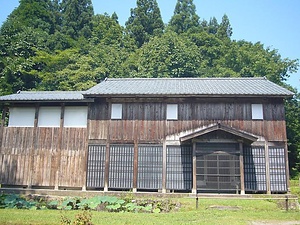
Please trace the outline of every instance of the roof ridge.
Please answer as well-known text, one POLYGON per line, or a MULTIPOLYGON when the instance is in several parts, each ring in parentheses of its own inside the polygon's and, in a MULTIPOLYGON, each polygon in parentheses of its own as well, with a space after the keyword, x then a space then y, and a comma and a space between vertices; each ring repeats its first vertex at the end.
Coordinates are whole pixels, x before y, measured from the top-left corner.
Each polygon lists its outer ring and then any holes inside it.
MULTIPOLYGON (((153 78, 134 77, 132 78, 109 78, 105 81, 109 81, 126 80, 247 80, 245 79, 252 80, 268 80, 267 78, 263 77, 175 77, 171 77, 153 78)), ((102 82, 104 82, 103 80, 102 82)))
MULTIPOLYGON (((24 93, 28 93, 32 94, 33 92, 33 94, 38 93, 81 93, 85 91, 63 91, 59 90, 51 91, 37 91, 33 90, 31 91, 20 91, 20 94, 24 93)), ((15 94, 17 93, 13 93, 11 94, 15 94)))

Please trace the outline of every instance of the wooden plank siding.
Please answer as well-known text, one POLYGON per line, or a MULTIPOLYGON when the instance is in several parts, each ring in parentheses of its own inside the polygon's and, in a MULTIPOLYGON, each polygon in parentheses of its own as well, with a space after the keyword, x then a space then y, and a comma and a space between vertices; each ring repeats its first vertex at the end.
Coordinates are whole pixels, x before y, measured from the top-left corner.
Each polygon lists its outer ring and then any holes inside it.
POLYGON ((86 128, 62 128, 62 134, 61 147, 58 146, 59 140, 59 133, 61 128, 47 128, 13 127, 0 127, 3 129, 2 142, 0 153, 0 157, 1 167, 0 165, 1 184, 11 185, 34 186, 39 186, 54 187, 58 179, 58 186, 79 187, 85 186, 85 177, 83 173, 83 168, 85 156, 87 149, 87 143, 86 138, 87 132, 86 128))
MULTIPOLYGON (((174 188, 168 179, 167 160, 167 152, 171 145, 179 146, 179 136, 181 132, 197 130, 217 123, 250 133, 260 138, 267 145, 272 142, 282 145, 286 144, 286 132, 283 101, 279 99, 245 99, 241 98, 231 99, 221 98, 217 99, 211 98, 98 98, 88 106, 88 121, 87 128, 69 128, 63 127, 63 112, 61 116, 60 127, 51 128, 37 127, 37 121, 34 127, 0 127, 0 183, 5 185, 40 186, 60 188, 69 187, 83 188, 87 184, 98 188, 123 188, 144 189, 138 181, 142 170, 140 146, 145 145, 161 147, 162 167, 159 171, 162 175, 155 187, 149 186, 154 189, 174 188), (128 173, 131 177, 126 184, 119 184, 110 177, 116 167, 110 167, 114 157, 110 149, 120 145, 131 145, 130 155, 131 159, 128 173), (88 167, 88 145, 101 145, 102 154, 101 163, 104 161, 100 171, 105 180, 98 183, 91 180, 98 176, 90 168, 88 177, 90 181, 86 182, 87 178, 86 171, 88 167), (251 120, 251 103, 263 103, 264 120, 251 120), (122 119, 110 119, 111 103, 122 103, 122 119), (167 104, 178 104, 178 120, 166 120, 167 104), (167 143, 167 136, 173 136, 178 143, 167 143)), ((191 152, 190 157, 194 156, 191 160, 194 164, 188 169, 194 171, 195 158, 195 153, 191 152)), ((188 185, 195 185, 194 176, 188 185)), ((122 150, 114 155, 122 157, 122 150)), ((115 160, 117 169, 119 161, 115 160)), ((145 152, 145 161, 148 156, 145 152)), ((211 135, 217 135, 217 131, 211 135)))
MULTIPOLYGON (((92 103, 91 111, 89 119, 89 140, 100 139, 105 140, 108 134, 105 128, 110 122, 109 135, 111 142, 132 142, 136 139, 140 142, 146 142, 161 143, 165 136, 179 133, 184 131, 202 128, 218 122, 231 127, 262 137, 269 141, 286 141, 284 110, 283 102, 276 100, 268 102, 262 102, 264 111, 264 120, 252 120, 251 115, 251 103, 240 101, 231 101, 227 100, 220 102, 211 102, 209 98, 207 101, 190 102, 182 100, 178 101, 178 120, 166 120, 166 109, 167 101, 162 98, 160 103, 156 101, 150 102, 135 102, 137 99, 130 99, 133 101, 119 99, 113 100, 123 104, 123 118, 119 120, 110 120, 110 115, 108 115, 108 104, 103 101, 100 103, 92 103), (164 131, 165 121, 166 127, 164 131), (94 112, 97 111, 98 115, 94 112)), ((171 100, 167 100, 174 104, 175 99, 171 100)))

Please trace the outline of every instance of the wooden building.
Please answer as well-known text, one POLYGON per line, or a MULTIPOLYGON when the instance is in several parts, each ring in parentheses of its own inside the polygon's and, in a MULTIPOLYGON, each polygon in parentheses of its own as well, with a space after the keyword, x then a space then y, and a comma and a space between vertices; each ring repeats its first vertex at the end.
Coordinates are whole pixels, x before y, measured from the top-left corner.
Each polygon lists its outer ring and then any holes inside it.
POLYGON ((293 93, 263 78, 130 78, 126 79, 108 79, 84 92, 24 92, 0 97, 3 108, 2 124, 0 132, 0 183, 4 186, 18 186, 34 188, 52 188, 57 189, 72 188, 104 190, 128 190, 139 191, 237 193, 286 193, 288 189, 288 176, 287 143, 284 104, 284 98, 293 97, 293 93))

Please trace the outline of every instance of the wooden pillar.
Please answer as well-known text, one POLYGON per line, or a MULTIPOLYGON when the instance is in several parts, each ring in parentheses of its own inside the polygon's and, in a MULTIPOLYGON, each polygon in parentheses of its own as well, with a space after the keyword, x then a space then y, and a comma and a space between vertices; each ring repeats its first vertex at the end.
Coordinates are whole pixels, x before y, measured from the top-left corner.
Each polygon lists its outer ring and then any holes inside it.
POLYGON ((87 110, 87 122, 86 133, 85 146, 83 150, 84 150, 84 159, 82 167, 83 175, 84 179, 83 177, 82 191, 86 191, 87 178, 88 160, 88 154, 89 146, 88 148, 89 136, 89 131, 90 123, 89 125, 90 111, 91 105, 92 104, 88 103, 87 110))
POLYGON ((5 127, 5 122, 6 114, 8 110, 8 107, 6 106, 4 106, 2 112, 1 123, 1 127, 5 127))
POLYGON ((193 185, 192 192, 193 194, 197 194, 197 178, 196 174, 197 172, 197 168, 196 161, 197 163, 196 156, 196 142, 193 142, 193 151, 192 149, 193 153, 193 185))
POLYGON ((109 175, 110 157, 110 134, 111 116, 111 110, 112 105, 110 101, 108 99, 108 118, 107 133, 106 146, 105 163, 104 181, 104 191, 108 191, 109 183, 109 175))
POLYGON ((241 187, 240 185, 241 190, 240 194, 243 195, 245 194, 245 190, 244 175, 244 162, 243 147, 243 143, 241 142, 239 143, 240 157, 240 183, 241 187))
POLYGON ((134 156, 133 171, 133 192, 137 192, 137 188, 138 172, 138 143, 136 140, 134 143, 134 156))
POLYGON ((168 134, 167 129, 168 125, 167 116, 167 104, 164 104, 164 111, 163 109, 164 115, 163 132, 163 160, 162 177, 162 192, 165 193, 166 193, 166 187, 167 173, 166 169, 167 171, 167 150, 166 139, 168 134))
POLYGON ((269 148, 268 143, 269 142, 265 141, 265 154, 266 170, 266 180, 267 194, 271 194, 271 189, 270 174, 270 167, 269 152, 269 148))
POLYGON ((58 139, 58 147, 57 156, 56 163, 57 161, 56 168, 56 174, 55 185, 54 189, 57 190, 59 189, 60 179, 60 171, 61 161, 62 147, 63 131, 64 123, 65 105, 66 104, 62 103, 61 106, 60 123, 58 139))
POLYGON ((287 192, 290 193, 290 184, 289 169, 289 165, 288 154, 288 150, 287 141, 285 141, 285 147, 284 145, 285 152, 284 150, 285 156, 285 164, 286 180, 287 188, 287 192))
POLYGON ((162 193, 166 193, 166 188, 167 172, 167 148, 166 141, 164 138, 163 145, 163 161, 162 176, 162 193))
POLYGON ((35 107, 35 115, 34 122, 33 135, 31 148, 29 154, 29 171, 27 184, 27 188, 29 188, 29 190, 32 186, 32 183, 34 171, 34 153, 36 149, 35 143, 37 142, 38 132, 38 122, 39 108, 39 104, 36 104, 35 107))
POLYGON ((5 126, 5 119, 8 108, 7 106, 4 106, 2 112, 1 122, 0 129, 0 147, 1 149, 3 138, 3 130, 5 126))

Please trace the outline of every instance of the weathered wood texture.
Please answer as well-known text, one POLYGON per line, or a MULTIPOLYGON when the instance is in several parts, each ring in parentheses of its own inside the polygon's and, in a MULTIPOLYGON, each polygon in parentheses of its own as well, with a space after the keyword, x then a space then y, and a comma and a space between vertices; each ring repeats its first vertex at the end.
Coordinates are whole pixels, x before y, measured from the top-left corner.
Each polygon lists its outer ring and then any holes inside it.
POLYGON ((85 177, 83 173, 85 155, 87 150, 86 137, 87 133, 85 128, 63 128, 61 138, 61 146, 59 146, 60 133, 60 128, 31 128, 1 127, 3 130, 2 139, 2 143, 0 151, 0 173, 1 177, 0 181, 2 184, 13 185, 48 186, 55 186, 58 180, 58 186, 82 187, 85 183, 85 177))
POLYGON ((105 103, 93 103, 89 115, 89 140, 98 139, 106 140, 108 129, 105 128, 110 124, 109 135, 111 141, 116 141, 130 142, 137 139, 140 142, 154 142, 159 143, 168 135, 172 135, 184 131, 196 129, 220 122, 225 125, 251 133, 255 135, 263 137, 269 141, 286 141, 286 133, 284 113, 284 104, 280 101, 263 102, 264 116, 264 120, 252 120, 251 111, 251 103, 246 103, 241 101, 209 102, 211 100, 195 102, 184 102, 182 99, 178 104, 178 120, 171 120, 166 122, 166 127, 164 126, 166 119, 166 102, 149 102, 151 103, 136 102, 133 98, 131 104, 128 99, 123 104, 123 118, 120 120, 111 120, 108 111, 109 104, 105 103))

